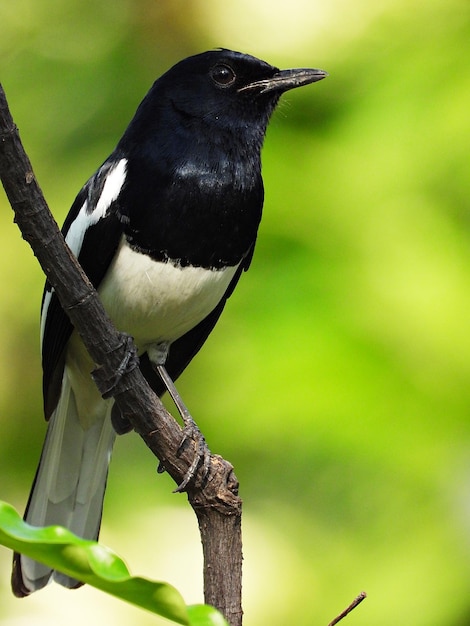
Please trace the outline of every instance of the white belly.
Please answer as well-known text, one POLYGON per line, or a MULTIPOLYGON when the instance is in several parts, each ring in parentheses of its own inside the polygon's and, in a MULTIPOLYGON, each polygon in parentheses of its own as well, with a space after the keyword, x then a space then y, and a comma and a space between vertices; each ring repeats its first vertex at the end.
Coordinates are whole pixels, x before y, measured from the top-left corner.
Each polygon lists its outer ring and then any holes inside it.
POLYGON ((171 342, 179 338, 203 320, 217 305, 223 296, 237 269, 237 265, 219 270, 211 270, 195 267, 176 267, 170 263, 156 262, 146 255, 132 250, 123 238, 113 261, 98 291, 106 309, 117 328, 133 336, 140 352, 152 344, 163 342, 171 342))

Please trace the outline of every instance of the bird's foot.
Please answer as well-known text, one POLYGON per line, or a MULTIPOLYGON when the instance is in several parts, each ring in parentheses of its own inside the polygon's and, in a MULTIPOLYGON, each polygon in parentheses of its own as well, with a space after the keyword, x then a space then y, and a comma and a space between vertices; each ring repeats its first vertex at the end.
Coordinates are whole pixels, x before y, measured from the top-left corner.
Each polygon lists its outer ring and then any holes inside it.
POLYGON ((195 447, 194 454, 194 458, 182 481, 174 491, 176 493, 185 491, 190 482, 194 479, 199 465, 203 462, 203 480, 208 476, 210 468, 211 454, 204 437, 196 423, 190 415, 186 414, 184 418, 185 425, 183 431, 183 437, 178 450, 179 454, 187 446, 189 441, 194 441, 195 447))
MULTIPOLYGON (((211 453, 203 435, 180 396, 164 365, 156 364, 154 366, 171 397, 180 415, 184 425, 182 438, 177 452, 179 455, 192 439, 195 445, 194 458, 183 480, 173 492, 183 492, 194 478, 202 460, 203 463, 203 481, 207 478, 210 469, 211 453)), ((163 470, 160 465, 159 471, 163 470)))

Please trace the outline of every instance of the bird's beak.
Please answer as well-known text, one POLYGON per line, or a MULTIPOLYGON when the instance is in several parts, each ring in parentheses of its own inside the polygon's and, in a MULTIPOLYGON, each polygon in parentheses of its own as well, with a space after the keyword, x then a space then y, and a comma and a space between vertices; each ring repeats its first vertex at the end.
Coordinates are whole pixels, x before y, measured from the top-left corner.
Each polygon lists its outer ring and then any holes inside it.
POLYGON ((313 69, 299 68, 279 71, 270 78, 253 82, 239 89, 238 92, 250 91, 254 90, 261 94, 276 91, 282 92, 318 81, 328 76, 328 72, 318 69, 313 69))

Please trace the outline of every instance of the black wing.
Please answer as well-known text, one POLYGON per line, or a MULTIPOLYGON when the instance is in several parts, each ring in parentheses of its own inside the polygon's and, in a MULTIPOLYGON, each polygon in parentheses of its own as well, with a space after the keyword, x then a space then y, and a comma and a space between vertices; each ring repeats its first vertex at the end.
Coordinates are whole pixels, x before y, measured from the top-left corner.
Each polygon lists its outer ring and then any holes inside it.
MULTIPOLYGON (((124 168, 120 180, 114 180, 115 190, 108 189, 106 197, 104 192, 106 183, 123 160, 109 159, 86 184, 77 196, 65 221, 62 231, 69 245, 95 288, 99 286, 117 249, 124 228, 117 215, 116 207, 120 189, 124 183, 125 173, 124 168)), ((44 408, 46 419, 49 419, 56 406, 60 396, 65 357, 65 349, 73 329, 71 322, 63 310, 55 293, 50 284, 46 282, 42 305, 42 353, 44 408)))

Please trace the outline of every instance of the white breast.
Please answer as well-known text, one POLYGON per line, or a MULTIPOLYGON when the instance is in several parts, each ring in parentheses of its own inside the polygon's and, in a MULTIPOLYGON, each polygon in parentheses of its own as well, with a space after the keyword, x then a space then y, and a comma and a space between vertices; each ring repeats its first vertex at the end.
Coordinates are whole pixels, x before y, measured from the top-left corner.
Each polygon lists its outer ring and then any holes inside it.
POLYGON ((108 313, 117 327, 133 336, 140 351, 144 351, 151 344, 162 342, 171 342, 180 337, 202 321, 216 306, 223 296, 239 266, 234 266, 218 270, 212 270, 196 267, 177 267, 168 262, 156 262, 146 255, 132 250, 123 238, 113 261, 99 289, 99 294, 108 313))

